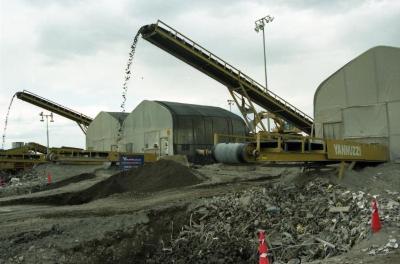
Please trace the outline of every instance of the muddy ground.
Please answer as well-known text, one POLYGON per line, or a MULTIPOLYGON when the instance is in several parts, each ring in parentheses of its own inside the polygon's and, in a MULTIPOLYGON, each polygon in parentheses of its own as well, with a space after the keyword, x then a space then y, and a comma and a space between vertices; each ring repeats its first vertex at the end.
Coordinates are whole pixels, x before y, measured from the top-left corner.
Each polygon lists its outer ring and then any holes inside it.
POLYGON ((20 180, 0 189, 0 254, 0 263, 257 263, 257 229, 266 229, 275 263, 337 263, 400 263, 400 251, 396 246, 400 241, 399 205, 400 199, 400 164, 387 164, 358 171, 348 171, 342 180, 338 181, 334 167, 312 170, 282 164, 235 166, 217 164, 188 168, 170 161, 161 161, 155 165, 147 166, 131 172, 119 172, 112 168, 92 167, 65 167, 53 165, 54 183, 47 185, 44 177, 49 168, 35 168, 39 173, 29 172, 29 176, 19 175, 20 180), (369 233, 369 203, 372 195, 378 195, 383 230, 376 234, 369 233), (349 206, 349 212, 330 213, 330 208, 336 207, 349 206), (334 249, 314 239, 321 238, 335 245, 334 249))

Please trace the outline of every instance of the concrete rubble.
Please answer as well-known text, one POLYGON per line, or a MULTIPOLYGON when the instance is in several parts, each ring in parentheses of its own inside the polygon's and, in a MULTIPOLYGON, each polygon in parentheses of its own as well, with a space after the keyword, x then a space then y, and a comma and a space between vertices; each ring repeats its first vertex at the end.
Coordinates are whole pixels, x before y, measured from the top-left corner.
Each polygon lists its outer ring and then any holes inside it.
POLYGON ((54 165, 40 165, 30 170, 21 172, 14 175, 6 173, 3 173, 0 177, 3 177, 4 182, 4 186, 0 187, 0 197, 4 197, 13 195, 26 194, 41 191, 46 187, 47 183, 47 176, 50 172, 52 175, 53 182, 64 180, 72 177, 82 173, 91 172, 102 167, 98 165, 66 165, 62 166, 54 165))
POLYGON ((42 186, 46 186, 46 181, 45 176, 41 175, 33 171, 32 171, 18 175, 10 176, 8 181, 3 188, 0 188, 0 197, 16 194, 20 194, 29 193, 36 190, 40 190, 42 186))
MULTIPOLYGON (((150 258, 156 263, 161 260, 176 263, 216 263, 225 261, 229 263, 243 263, 256 262, 258 257, 256 251, 257 245, 256 232, 259 228, 266 230, 267 238, 275 263, 296 263, 296 261, 306 262, 342 254, 348 251, 357 243, 371 236, 370 225, 371 212, 370 205, 372 196, 363 192, 351 192, 338 185, 333 185, 323 179, 316 179, 301 187, 276 185, 262 186, 223 196, 203 199, 188 209, 189 218, 187 224, 178 232, 173 233, 170 241, 161 241, 161 250, 157 251, 150 258)), ((399 224, 400 210, 398 200, 384 198, 378 199, 379 203, 381 220, 384 226, 394 226, 399 224)), ((369 249, 365 254, 384 254, 399 247, 396 240, 391 239, 384 245, 369 249)))
POLYGON ((398 249, 399 246, 397 240, 395 239, 389 239, 387 243, 381 246, 379 245, 372 245, 371 247, 364 249, 363 248, 363 252, 367 252, 369 256, 370 255, 382 255, 386 254, 395 249, 398 249))

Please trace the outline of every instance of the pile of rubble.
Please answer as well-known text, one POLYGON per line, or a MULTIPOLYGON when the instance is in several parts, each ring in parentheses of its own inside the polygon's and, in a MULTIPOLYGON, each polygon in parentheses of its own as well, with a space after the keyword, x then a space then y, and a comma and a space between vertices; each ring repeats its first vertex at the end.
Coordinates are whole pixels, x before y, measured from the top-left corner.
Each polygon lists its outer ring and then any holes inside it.
MULTIPOLYGON (((178 232, 173 232, 170 241, 161 241, 160 250, 155 251, 149 258, 154 262, 195 263, 249 263, 258 261, 256 233, 258 229, 266 230, 267 240, 275 263, 285 263, 289 261, 300 261, 304 262, 334 256, 348 251, 357 243, 370 235, 371 197, 362 192, 353 193, 337 185, 333 185, 322 179, 316 179, 301 187, 292 186, 288 187, 278 185, 272 186, 262 186, 227 195, 200 200, 188 210, 188 223, 178 232)), ((399 225, 400 209, 399 202, 400 196, 392 199, 381 199, 379 205, 382 209, 380 212, 383 225, 399 225)), ((390 249, 394 249, 397 245, 394 241, 390 241, 390 249)))
POLYGON ((398 248, 399 246, 396 239, 392 238, 391 238, 389 239, 388 239, 387 243, 383 245, 377 245, 375 244, 371 246, 368 248, 363 249, 363 252, 368 252, 368 255, 381 255, 389 253, 390 251, 398 248))
POLYGON ((41 175, 32 170, 32 171, 22 173, 15 175, 8 175, 2 179, 9 179, 4 181, 4 185, 0 189, 0 197, 12 195, 29 193, 36 190, 39 190, 41 187, 46 185, 46 177, 41 175))

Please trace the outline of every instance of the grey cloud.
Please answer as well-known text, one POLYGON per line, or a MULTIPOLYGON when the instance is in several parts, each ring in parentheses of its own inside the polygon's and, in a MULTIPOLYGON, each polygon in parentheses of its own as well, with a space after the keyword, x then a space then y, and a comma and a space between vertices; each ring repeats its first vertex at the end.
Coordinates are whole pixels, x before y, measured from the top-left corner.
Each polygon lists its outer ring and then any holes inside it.
POLYGON ((66 59, 74 56, 85 55, 93 55, 101 49, 130 38, 131 32, 135 30, 135 23, 125 18, 97 15, 95 14, 91 17, 77 18, 72 21, 58 21, 52 24, 43 25, 39 30, 39 38, 37 44, 37 50, 52 60, 66 59))
POLYGON ((389 14, 389 11, 384 17, 374 18, 369 19, 371 20, 363 21, 358 20, 350 22, 346 31, 342 32, 338 34, 344 43, 347 39, 347 48, 355 50, 359 50, 362 52, 369 48, 379 45, 400 46, 400 36, 399 32, 400 20, 399 22, 400 14, 400 4, 398 10, 389 14))
POLYGON ((330 12, 335 12, 341 10, 347 11, 350 9, 355 8, 368 1, 366 0, 354 0, 350 1, 346 0, 338 0, 334 1, 330 0, 254 0, 221 0, 217 1, 213 0, 193 1, 189 1, 171 0, 167 1, 163 0, 145 1, 138 0, 136 1, 131 1, 127 8, 132 15, 141 17, 150 18, 161 16, 167 18, 179 16, 184 13, 202 10, 206 10, 211 14, 219 16, 229 13, 225 11, 233 10, 239 7, 243 4, 255 4, 267 7, 284 7, 300 9, 313 9, 330 12))
POLYGON ((130 15, 136 17, 154 20, 159 18, 164 19, 176 18, 176 17, 186 13, 200 10, 204 9, 209 10, 224 8, 228 8, 244 1, 239 1, 225 0, 215 1, 211 0, 195 1, 167 0, 169 1, 162 0, 144 1, 138 0, 136 1, 132 1, 128 4, 127 8, 130 15))
POLYGON ((328 0, 279 0, 277 1, 273 1, 274 5, 283 6, 298 9, 306 9, 317 10, 321 12, 329 13, 344 12, 348 12, 348 11, 358 7, 364 3, 378 1, 376 0, 371 1, 367 0, 334 0, 336 1, 328 0))
MULTIPOLYGON (((154 23, 158 18, 173 22, 181 15, 185 15, 201 10, 215 18, 224 15, 240 13, 241 5, 249 2, 245 1, 214 1, 208 0, 195 2, 174 0, 167 1, 161 0, 154 1, 132 1, 127 4, 126 9, 130 17, 123 18, 94 14, 90 17, 79 17, 72 21, 60 21, 54 24, 44 25, 39 32, 38 50, 50 58, 64 59, 81 55, 92 55, 105 46, 129 39, 134 35, 136 27, 146 23, 154 23)), ((246 60, 250 62, 259 57, 259 43, 245 43, 241 35, 225 36, 208 37, 210 48, 223 44, 229 44, 234 52, 227 55, 234 60, 246 60)), ((276 5, 286 5, 292 7, 305 8, 309 7, 316 8, 337 8, 345 5, 347 1, 339 1, 332 4, 333 1, 297 0, 295 1, 288 1, 270 2, 276 5)), ((270 63, 285 63, 292 55, 304 50, 299 42, 295 49, 287 49, 277 57, 275 52, 270 54, 270 63)), ((195 24, 193 28, 199 28, 202 21, 189 21, 188 24, 195 24)), ((279 49, 281 44, 270 43, 270 48, 275 51, 274 46, 279 49)), ((41 0, 33 3, 48 4, 53 1, 41 0)), ((212 32, 218 32, 218 28, 225 25, 216 25, 212 32)), ((67 4, 71 1, 59 1, 58 4, 67 4)), ((249 1, 263 5, 264 1, 249 1)), ((204 29, 205 33, 199 35, 209 34, 209 29, 204 29)), ((252 26, 252 20, 249 24, 249 31, 252 26)), ((292 41, 289 36, 287 40, 292 41)))
MULTIPOLYGON (((74 0, 57 0, 59 1, 51 0, 21 0, 23 3, 31 6, 40 7, 59 6, 69 6, 76 5, 78 1, 74 0)), ((80 0, 80 3, 90 1, 88 0, 80 0)))
MULTIPOLYGON (((263 64, 262 36, 255 33, 252 28, 253 24, 249 23, 249 33, 245 35, 241 34, 222 34, 225 30, 217 27, 211 32, 206 29, 200 29, 203 31, 198 38, 193 38, 191 32, 182 32, 180 28, 175 28, 213 53, 235 66, 240 68, 239 64, 246 65, 263 64)), ((307 45, 300 40, 290 36, 283 36, 283 35, 271 40, 267 39, 267 53, 269 64, 282 64, 288 62, 292 57, 307 52, 307 45)), ((160 50, 143 39, 140 39, 138 50, 135 60, 142 58, 147 58, 142 62, 153 67, 163 67, 170 66, 170 55, 164 55, 165 52, 160 50)))

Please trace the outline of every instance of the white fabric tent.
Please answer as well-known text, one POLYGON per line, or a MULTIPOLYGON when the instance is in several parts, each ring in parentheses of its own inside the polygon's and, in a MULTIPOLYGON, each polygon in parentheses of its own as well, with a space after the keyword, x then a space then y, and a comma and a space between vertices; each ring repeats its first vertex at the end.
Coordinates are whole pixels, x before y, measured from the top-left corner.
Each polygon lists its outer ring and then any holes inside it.
POLYGON ((349 139, 362 142, 382 143, 389 146, 390 154, 392 160, 400 159, 400 48, 379 46, 368 50, 348 63, 320 84, 314 96, 314 117, 315 135, 319 137, 339 139, 349 139))
POLYGON ((100 151, 116 151, 118 148, 119 137, 121 137, 120 129, 123 122, 128 115, 127 113, 113 112, 105 112, 101 111, 90 124, 87 131, 86 138, 86 146, 87 150, 100 151))
POLYGON ((123 151, 140 153, 143 152, 154 152, 159 153, 160 149, 161 151, 160 155, 173 155, 173 149, 171 145, 173 142, 173 121, 172 116, 169 110, 155 101, 144 100, 128 115, 123 125, 123 138, 119 145, 119 149, 123 151))

